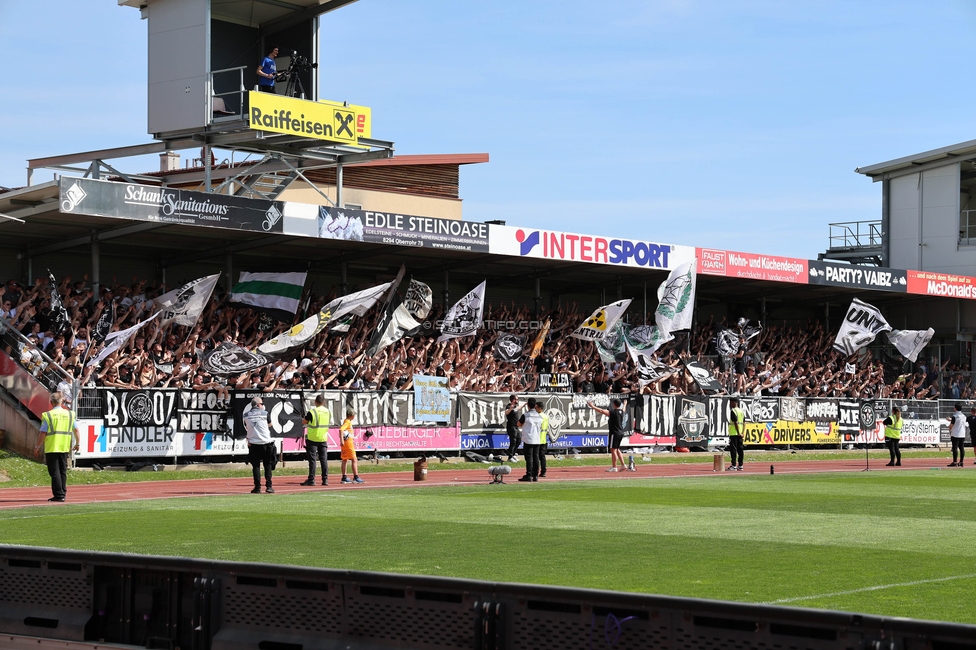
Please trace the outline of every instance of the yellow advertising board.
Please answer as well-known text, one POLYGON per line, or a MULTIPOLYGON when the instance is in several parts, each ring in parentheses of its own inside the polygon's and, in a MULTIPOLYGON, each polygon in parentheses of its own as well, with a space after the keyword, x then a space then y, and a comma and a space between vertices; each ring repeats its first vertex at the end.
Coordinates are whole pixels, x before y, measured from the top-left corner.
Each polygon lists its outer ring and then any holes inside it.
POLYGON ((352 145, 357 145, 360 137, 371 137, 371 110, 367 107, 345 105, 340 102, 317 102, 282 96, 276 94, 250 91, 249 96, 249 125, 251 129, 272 132, 352 145))
POLYGON ((342 102, 327 100, 319 100, 319 103, 333 107, 334 110, 341 113, 353 113, 355 126, 354 131, 358 137, 372 138, 371 131, 371 108, 369 107, 349 104, 342 102))
POLYGON ((817 431, 815 423, 810 421, 800 422, 792 422, 781 420, 775 422, 767 423, 745 423, 744 445, 811 445, 836 444, 840 442, 839 435, 834 427, 830 427, 829 433, 817 431))

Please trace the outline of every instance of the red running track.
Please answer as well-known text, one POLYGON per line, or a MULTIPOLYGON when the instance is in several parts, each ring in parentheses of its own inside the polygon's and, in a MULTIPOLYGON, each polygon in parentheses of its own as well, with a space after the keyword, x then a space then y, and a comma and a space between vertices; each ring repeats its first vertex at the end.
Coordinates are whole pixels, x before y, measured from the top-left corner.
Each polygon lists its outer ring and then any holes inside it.
MULTIPOLYGON (((253 486, 252 478, 238 478, 161 480, 89 485, 68 485, 67 504, 128 501, 169 498, 237 495, 249 493, 253 486)), ((254 495, 254 498, 272 498, 284 494, 387 488, 399 488, 452 485, 487 485, 490 480, 486 465, 464 464, 453 468, 430 471, 426 481, 413 481, 413 472, 384 472, 362 474, 366 484, 340 484, 338 475, 330 475, 330 486, 301 487, 304 475, 281 476, 274 481, 275 495, 254 495)), ((769 474, 770 464, 747 462, 743 472, 713 472, 711 462, 655 464, 651 462, 638 465, 636 472, 607 473, 605 466, 586 466, 551 468, 539 483, 570 481, 621 481, 644 478, 725 476, 730 479, 743 474, 769 474)), ((801 474, 831 472, 857 472, 864 469, 865 461, 846 460, 786 461, 774 466, 776 474, 801 474)), ((0 510, 41 505, 57 507, 65 504, 47 502, 51 495, 50 487, 0 488, 0 510)), ((902 467, 887 467, 881 459, 871 459, 871 471, 900 471, 908 469, 945 469, 949 471, 960 471, 956 468, 946 468, 946 458, 905 459, 902 467)), ((521 468, 514 468, 514 472, 504 479, 506 484, 516 484, 521 468)))

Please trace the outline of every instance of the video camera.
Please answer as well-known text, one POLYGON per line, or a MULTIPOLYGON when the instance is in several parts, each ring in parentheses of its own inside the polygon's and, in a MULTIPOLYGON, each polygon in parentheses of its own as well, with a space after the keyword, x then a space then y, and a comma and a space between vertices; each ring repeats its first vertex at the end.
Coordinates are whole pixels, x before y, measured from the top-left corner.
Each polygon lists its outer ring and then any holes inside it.
POLYGON ((311 63, 307 57, 303 55, 299 55, 295 49, 291 51, 289 67, 277 75, 277 81, 285 81, 296 76, 301 73, 307 72, 318 67, 318 63, 311 63))

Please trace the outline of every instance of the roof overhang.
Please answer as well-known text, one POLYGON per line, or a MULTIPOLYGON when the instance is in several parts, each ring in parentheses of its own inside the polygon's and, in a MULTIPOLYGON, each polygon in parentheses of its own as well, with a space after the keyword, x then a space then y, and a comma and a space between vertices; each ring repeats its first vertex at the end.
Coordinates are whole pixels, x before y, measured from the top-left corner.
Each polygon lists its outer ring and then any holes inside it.
MULTIPOLYGON (((262 32, 269 33, 281 30, 328 12, 335 10, 358 0, 221 0, 211 3, 211 16, 215 19, 242 25, 260 28, 262 32)), ((149 0, 118 0, 118 4, 142 10, 147 6, 149 0)))
POLYGON ((952 163, 962 160, 976 159, 976 139, 876 164, 856 168, 855 172, 870 177, 875 181, 882 180, 952 163))

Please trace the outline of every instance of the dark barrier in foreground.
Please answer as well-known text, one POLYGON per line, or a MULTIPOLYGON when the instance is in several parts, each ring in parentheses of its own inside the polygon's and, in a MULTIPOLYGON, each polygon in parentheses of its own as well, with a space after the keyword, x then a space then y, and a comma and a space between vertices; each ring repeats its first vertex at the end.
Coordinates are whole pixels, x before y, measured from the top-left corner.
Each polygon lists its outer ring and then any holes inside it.
POLYGON ((758 648, 890 650, 976 650, 976 626, 887 618, 846 613, 588 590, 361 572, 0 546, 0 629, 5 646, 53 648, 52 640, 184 649, 252 648, 256 650, 296 650, 354 648, 590 649, 599 648, 758 648))

